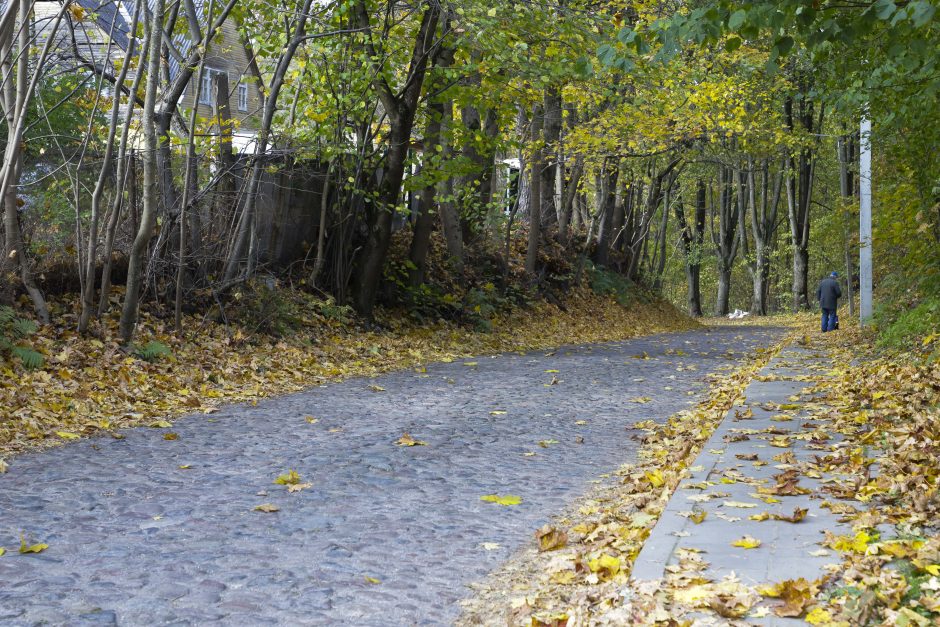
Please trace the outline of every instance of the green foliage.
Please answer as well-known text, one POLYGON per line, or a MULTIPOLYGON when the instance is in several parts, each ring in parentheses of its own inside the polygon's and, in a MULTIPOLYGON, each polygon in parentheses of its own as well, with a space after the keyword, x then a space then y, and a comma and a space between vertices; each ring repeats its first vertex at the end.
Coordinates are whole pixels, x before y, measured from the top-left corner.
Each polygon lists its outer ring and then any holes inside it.
POLYGON ((880 331, 879 346, 893 350, 900 350, 917 349, 922 339, 940 329, 940 296, 934 296, 924 300, 912 308, 905 308, 884 306, 877 312, 876 323, 880 331))
POLYGON ((143 360, 151 363, 156 361, 165 356, 172 354, 171 348, 159 341, 152 340, 134 350, 134 355, 143 360))
POLYGON ((587 275, 591 289, 597 294, 613 296, 621 306, 627 307, 639 300, 648 303, 648 299, 635 284, 620 274, 611 270, 590 264, 587 268, 587 275))
POLYGON ((41 368, 45 362, 42 355, 28 346, 23 345, 22 341, 34 334, 38 329, 37 325, 31 320, 19 317, 13 309, 7 306, 0 306, 0 355, 9 358, 17 358, 26 369, 34 369, 41 368))

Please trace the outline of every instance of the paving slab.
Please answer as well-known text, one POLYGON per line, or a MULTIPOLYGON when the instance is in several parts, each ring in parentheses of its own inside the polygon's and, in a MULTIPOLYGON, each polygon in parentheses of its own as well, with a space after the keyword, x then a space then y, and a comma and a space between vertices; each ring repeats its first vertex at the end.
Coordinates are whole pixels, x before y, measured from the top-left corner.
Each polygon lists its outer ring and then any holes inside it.
MULTIPOLYGON (((838 560, 837 555, 812 555, 819 551, 824 532, 849 533, 852 529, 821 505, 821 480, 800 476, 799 486, 811 492, 793 496, 776 496, 780 503, 766 503, 757 492, 758 487, 776 485, 773 477, 791 467, 773 457, 790 451, 797 462, 812 458, 842 438, 834 432, 826 442, 815 442, 804 436, 814 429, 804 426, 810 413, 804 405, 814 400, 810 389, 831 365, 823 357, 799 347, 788 347, 775 357, 746 388, 743 400, 730 410, 690 467, 690 476, 681 482, 636 560, 631 575, 637 581, 663 579, 667 567, 677 564, 676 552, 682 549, 700 550, 709 566, 703 575, 715 581, 733 573, 745 584, 771 583, 803 577, 811 581, 825 574, 825 566, 838 560), (789 517, 798 507, 808 510, 803 522, 793 523, 778 520, 754 521, 749 516, 765 512, 789 517), (731 543, 747 535, 762 541, 757 549, 734 548, 731 543), (773 437, 788 437, 789 447, 773 446, 773 437), (705 519, 697 524, 688 516, 689 512, 705 512, 705 519)), ((753 621, 760 624, 785 625, 801 623, 792 619, 766 618, 753 621)))
POLYGON ((164 441, 162 429, 127 430, 126 439, 94 438, 43 453, 18 456, 0 479, 0 544, 9 550, 0 560, 0 624, 245 625, 383 625, 447 624, 457 616, 467 585, 492 571, 554 514, 586 491, 598 476, 634 459, 637 444, 629 425, 644 419, 662 420, 703 397, 706 373, 738 365, 742 357, 781 338, 783 330, 751 327, 719 327, 600 345, 487 357, 430 365, 425 372, 402 371, 371 379, 354 379, 252 404, 227 406, 216 414, 189 416, 173 424, 178 440, 164 441), (291 468, 313 487, 291 494, 272 481, 291 468), (37 555, 17 555, 20 533, 51 546, 37 555), (506 507, 479 500, 490 493, 521 495, 521 505, 506 507), (392 444, 406 431, 429 445, 406 448, 392 444), (276 514, 252 511, 263 502, 278 505, 276 514))

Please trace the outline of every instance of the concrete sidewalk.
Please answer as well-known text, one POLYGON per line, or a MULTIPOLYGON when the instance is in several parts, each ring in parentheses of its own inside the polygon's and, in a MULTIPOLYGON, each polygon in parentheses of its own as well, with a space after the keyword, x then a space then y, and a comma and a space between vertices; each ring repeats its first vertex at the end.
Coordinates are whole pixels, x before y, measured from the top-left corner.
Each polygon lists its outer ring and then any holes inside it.
MULTIPOLYGON (((838 521, 839 516, 819 506, 824 499, 835 500, 821 493, 822 479, 794 473, 796 482, 775 491, 786 493, 800 492, 804 487, 809 493, 792 495, 766 494, 789 476, 780 477, 798 463, 823 455, 842 438, 836 433, 826 433, 824 423, 807 420, 810 415, 824 409, 811 392, 811 388, 823 380, 832 363, 816 353, 796 346, 787 348, 774 358, 746 388, 744 401, 731 409, 690 468, 693 473, 680 484, 637 558, 632 573, 633 581, 660 580, 678 563, 677 553, 684 549, 697 550, 708 564, 705 577, 717 581, 733 573, 746 585, 773 583, 802 577, 811 581, 825 574, 825 565, 839 561, 836 552, 820 550, 825 529, 841 535, 850 532, 849 526, 838 521), (748 516, 765 514, 791 517, 796 509, 807 509, 805 518, 796 523, 779 520, 754 521, 748 516), (749 550, 731 544, 747 535, 760 541, 760 546, 749 550)), ((771 616, 747 619, 755 624, 776 625, 802 624, 799 620, 771 616)))

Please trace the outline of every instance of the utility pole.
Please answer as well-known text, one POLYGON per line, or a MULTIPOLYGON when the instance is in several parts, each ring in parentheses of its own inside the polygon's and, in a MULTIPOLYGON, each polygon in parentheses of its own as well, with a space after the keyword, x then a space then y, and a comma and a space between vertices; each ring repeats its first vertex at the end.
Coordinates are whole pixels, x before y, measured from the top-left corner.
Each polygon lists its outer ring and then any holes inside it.
POLYGON ((863 326, 870 321, 873 313, 872 296, 872 232, 871 209, 872 200, 871 183, 871 122, 866 111, 862 118, 860 126, 860 168, 859 175, 860 197, 860 254, 859 258, 860 266, 860 322, 863 326))

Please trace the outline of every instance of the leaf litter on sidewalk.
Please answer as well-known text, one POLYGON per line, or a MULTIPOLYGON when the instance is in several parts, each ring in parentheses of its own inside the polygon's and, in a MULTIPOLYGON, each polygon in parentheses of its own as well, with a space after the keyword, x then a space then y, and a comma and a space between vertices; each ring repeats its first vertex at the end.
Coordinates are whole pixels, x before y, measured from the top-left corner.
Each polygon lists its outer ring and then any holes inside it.
MULTIPOLYGON (((797 399, 772 410, 806 409, 812 415, 790 436, 775 435, 768 443, 786 449, 772 457, 782 467, 773 484, 753 496, 768 500, 806 493, 798 483, 801 476, 825 479, 815 496, 854 531, 846 536, 827 533, 818 550, 807 551, 811 556, 839 558, 819 580, 791 579, 757 587, 745 585, 731 574, 716 582, 703 576, 708 564, 703 554, 682 548, 676 552, 677 563, 668 567, 664 581, 634 582, 627 578, 632 562, 687 467, 749 378, 759 370, 767 355, 713 386, 713 396, 690 412, 680 413, 660 427, 644 422, 647 433, 639 464, 621 469, 622 485, 602 490, 555 526, 568 536, 564 549, 541 553, 536 546, 475 587, 478 595, 466 601, 459 624, 564 625, 635 625, 678 624, 696 615, 696 624, 725 624, 772 615, 801 619, 810 624, 849 627, 878 624, 918 627, 940 624, 940 432, 940 364, 897 355, 877 355, 857 329, 821 337, 805 334, 797 340, 798 345, 833 356, 838 364, 852 364, 828 371, 812 390, 811 400, 797 399), (794 437, 805 438, 817 455, 800 462, 787 445, 794 437), (619 561, 617 570, 600 577, 596 568, 602 559, 619 561), (651 521, 638 529, 629 523, 644 514, 651 521), (828 433, 838 433, 844 440, 831 444, 828 433)), ((791 515, 762 513, 750 518, 798 524, 806 517, 806 509, 796 507, 791 515)), ((756 539, 743 537, 735 545, 760 552, 756 539)), ((727 501, 725 505, 742 507, 750 504, 727 501)))

